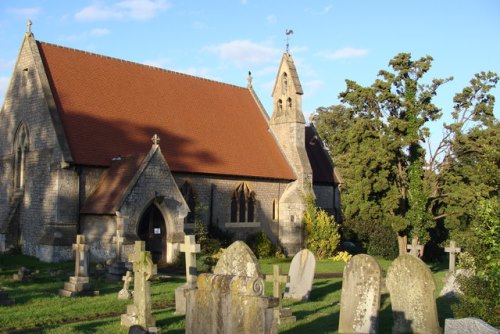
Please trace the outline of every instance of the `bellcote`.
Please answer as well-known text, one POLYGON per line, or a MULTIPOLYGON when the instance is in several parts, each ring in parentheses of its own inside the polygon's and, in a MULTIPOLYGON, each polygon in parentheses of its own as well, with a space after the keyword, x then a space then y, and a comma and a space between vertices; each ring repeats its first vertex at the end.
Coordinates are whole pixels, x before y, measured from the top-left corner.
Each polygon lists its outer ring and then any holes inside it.
POLYGON ((295 65, 291 56, 287 51, 283 56, 279 68, 272 95, 273 99, 273 113, 270 122, 273 123, 288 123, 293 122, 306 124, 302 111, 302 97, 303 93, 302 88, 295 65))

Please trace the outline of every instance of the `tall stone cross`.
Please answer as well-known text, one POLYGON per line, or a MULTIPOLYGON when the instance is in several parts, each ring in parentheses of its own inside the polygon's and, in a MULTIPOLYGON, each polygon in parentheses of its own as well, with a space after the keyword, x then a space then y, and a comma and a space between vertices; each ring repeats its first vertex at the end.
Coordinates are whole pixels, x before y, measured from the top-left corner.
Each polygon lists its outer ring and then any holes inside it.
POLYGON ((455 271, 456 254, 460 253, 461 252, 461 248, 460 247, 456 247, 456 242, 452 240, 450 242, 450 246, 445 248, 445 252, 449 253, 449 272, 454 273, 455 271))
POLYGON ((122 233, 121 231, 117 229, 116 231, 116 235, 112 237, 112 242, 116 244, 116 254, 117 254, 116 258, 118 262, 121 262, 121 246, 124 240, 123 236, 122 238, 122 233))
POLYGON ((272 282, 273 284, 273 297, 278 298, 280 307, 281 307, 281 291, 280 287, 281 283, 288 283, 290 279, 288 275, 281 275, 280 269, 280 265, 273 265, 273 274, 271 275, 266 275, 264 279, 268 282, 272 282))
MULTIPOLYGON (((147 328, 154 326, 155 322, 151 312, 151 296, 149 279, 157 273, 157 266, 152 262, 151 253, 145 250, 145 241, 136 241, 134 247, 134 252, 129 255, 129 261, 133 263, 134 279, 134 303, 132 307, 127 309, 127 316, 134 318, 134 323, 147 328)), ((124 323, 124 318, 122 314, 122 326, 124 323)))
POLYGON ((195 286, 196 282, 197 275, 196 260, 196 253, 200 253, 200 244, 196 244, 194 235, 185 235, 184 243, 180 245, 180 251, 185 253, 186 273, 186 281, 187 285, 195 286))
POLYGON ((79 276, 88 277, 88 260, 86 257, 87 251, 89 250, 89 246, 85 244, 85 237, 82 235, 77 235, 76 243, 72 245, 72 248, 75 252, 75 277, 81 277, 79 276))
POLYGON ((418 245, 418 240, 417 238, 413 238, 412 240, 412 244, 411 245, 407 245, 407 249, 410 250, 410 254, 416 257, 420 257, 419 256, 423 250, 423 246, 419 244, 418 245))

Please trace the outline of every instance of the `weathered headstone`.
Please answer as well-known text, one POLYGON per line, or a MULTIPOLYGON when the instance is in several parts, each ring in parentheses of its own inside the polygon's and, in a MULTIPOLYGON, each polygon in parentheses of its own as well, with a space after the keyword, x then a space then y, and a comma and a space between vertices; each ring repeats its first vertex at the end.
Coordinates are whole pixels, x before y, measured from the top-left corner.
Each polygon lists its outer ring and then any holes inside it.
POLYGON ((308 300, 311 292, 315 272, 316 260, 313 253, 307 249, 303 249, 294 256, 291 263, 288 276, 290 277, 290 282, 286 284, 284 298, 294 299, 303 301, 308 300))
POLYGON ((129 299, 132 297, 132 293, 129 288, 130 283, 134 280, 130 271, 127 271, 125 276, 122 277, 123 282, 124 280, 123 288, 119 291, 118 295, 118 299, 124 300, 129 299))
POLYGON ((112 237, 112 241, 116 246, 116 255, 115 259, 108 268, 108 272, 107 276, 109 280, 115 281, 119 281, 126 272, 127 271, 124 263, 121 258, 121 252, 122 246, 124 239, 121 231, 117 229, 116 231, 116 235, 112 237))
POLYGON ((436 304, 434 296, 434 292, 436 285, 430 269, 418 258, 408 254, 404 254, 395 259, 389 268, 387 273, 386 284, 390 294, 391 303, 394 321, 393 329, 393 333, 420 333, 437 334, 442 332, 439 326, 436 304))
POLYGON ((70 276, 69 282, 64 283, 64 288, 59 290, 59 295, 67 297, 83 296, 83 295, 87 296, 98 295, 100 292, 92 290, 89 280, 88 273, 88 256, 89 246, 85 244, 85 239, 83 235, 77 235, 76 243, 72 247, 75 252, 75 271, 74 276, 70 276))
POLYGON ((380 307, 381 269, 376 260, 371 256, 364 254, 359 254, 350 259, 344 269, 342 283, 342 291, 340 305, 339 333, 377 333, 378 325, 378 314, 380 307))
POLYGON ((155 321, 151 311, 151 295, 149 279, 157 273, 157 267, 153 263, 150 251, 145 251, 145 241, 135 241, 134 252, 129 255, 129 262, 132 262, 134 274, 134 294, 133 292, 134 303, 127 306, 127 313, 121 315, 121 326, 129 328, 134 325, 138 325, 144 327, 151 333, 159 333, 159 329, 155 325, 155 321))
POLYGON ((287 308, 283 308, 281 303, 282 299, 281 288, 281 283, 289 283, 289 275, 281 275, 280 269, 280 265, 273 265, 273 275, 265 275, 265 281, 273 283, 273 297, 278 299, 278 307, 274 310, 276 318, 279 324, 294 322, 296 321, 296 317, 292 315, 291 309, 287 308))
POLYGON ((420 245, 417 238, 413 238, 412 240, 412 244, 411 245, 407 245, 407 249, 409 250, 409 254, 419 258, 422 253, 423 249, 423 245, 420 245))
POLYGON ((240 241, 236 241, 224 251, 216 266, 213 274, 200 274, 197 279, 197 288, 186 291, 186 334, 206 333, 211 334, 228 333, 248 334, 261 333, 266 334, 277 333, 277 322, 274 316, 273 309, 278 306, 278 299, 264 297, 264 285, 263 276, 258 262, 255 256, 247 245, 240 241))
POLYGON ((31 270, 25 267, 21 267, 18 271, 17 273, 13 274, 13 276, 12 278, 14 282, 26 282, 31 280, 32 274, 31 270))
POLYGON ((445 252, 448 252, 449 254, 449 272, 453 273, 454 271, 455 273, 456 255, 457 254, 461 252, 461 248, 460 247, 456 247, 456 242, 452 240, 451 242, 450 240, 450 246, 445 248, 445 252))
POLYGON ((490 325, 484 321, 480 319, 470 317, 472 318, 454 319, 445 319, 445 329, 444 334, 496 334, 500 334, 500 330, 490 325))
POLYGON ((458 295, 461 291, 460 290, 460 286, 459 282, 457 278, 462 275, 462 276, 469 277, 473 275, 473 273, 471 270, 463 269, 459 269, 454 272, 448 272, 444 278, 444 282, 442 290, 440 292, 440 296, 450 297, 454 297, 458 295))
POLYGON ((176 314, 185 314, 186 310, 186 300, 185 293, 187 290, 195 288, 196 284, 197 273, 196 262, 196 253, 199 253, 201 251, 200 244, 196 244, 194 235, 186 235, 184 240, 184 244, 180 244, 180 251, 185 253, 186 279, 186 283, 183 285, 176 288, 175 292, 176 314))

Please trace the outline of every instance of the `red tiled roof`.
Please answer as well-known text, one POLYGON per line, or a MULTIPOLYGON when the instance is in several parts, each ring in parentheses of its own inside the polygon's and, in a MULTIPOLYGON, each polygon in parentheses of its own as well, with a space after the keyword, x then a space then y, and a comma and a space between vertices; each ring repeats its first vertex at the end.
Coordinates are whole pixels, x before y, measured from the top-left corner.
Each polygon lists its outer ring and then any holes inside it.
POLYGON ((329 184, 338 183, 335 179, 334 170, 333 166, 320 140, 321 140, 312 126, 306 126, 305 131, 305 143, 306 149, 313 173, 313 183, 325 183, 329 184))
POLYGON ((37 41, 39 49, 75 163, 85 165, 108 166, 112 158, 120 155, 124 156, 147 152, 151 146, 151 138, 155 133, 160 135, 162 151, 172 171, 198 173, 233 175, 293 180, 295 176, 268 129, 267 121, 248 89, 125 61, 58 46, 37 41))
POLYGON ((135 156, 125 157, 118 160, 113 160, 109 169, 107 169, 101 177, 99 182, 95 189, 87 199, 84 205, 80 211, 81 213, 104 214, 114 214, 118 208, 117 206, 122 198, 124 190, 127 188, 144 161, 146 155, 137 155, 135 156))

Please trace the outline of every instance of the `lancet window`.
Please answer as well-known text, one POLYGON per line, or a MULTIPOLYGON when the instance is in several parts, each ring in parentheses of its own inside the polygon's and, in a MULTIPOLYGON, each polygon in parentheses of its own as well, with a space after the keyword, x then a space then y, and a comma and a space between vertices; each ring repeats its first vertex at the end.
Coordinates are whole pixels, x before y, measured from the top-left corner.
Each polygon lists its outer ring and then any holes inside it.
POLYGON ((232 194, 231 199, 231 222, 254 222, 255 218, 256 204, 255 193, 251 191, 246 183, 241 183, 235 190, 232 194))
POLYGON ((28 152, 29 142, 28 133, 26 125, 23 122, 18 128, 15 139, 14 144, 14 185, 16 189, 20 189, 24 188, 26 175, 26 153, 28 152))

